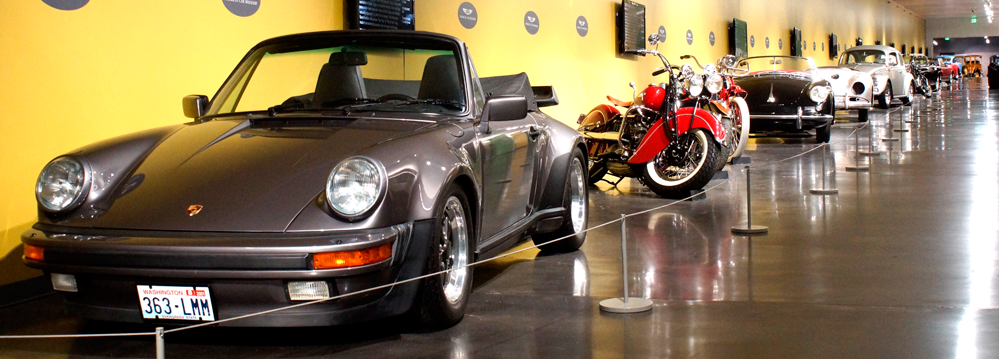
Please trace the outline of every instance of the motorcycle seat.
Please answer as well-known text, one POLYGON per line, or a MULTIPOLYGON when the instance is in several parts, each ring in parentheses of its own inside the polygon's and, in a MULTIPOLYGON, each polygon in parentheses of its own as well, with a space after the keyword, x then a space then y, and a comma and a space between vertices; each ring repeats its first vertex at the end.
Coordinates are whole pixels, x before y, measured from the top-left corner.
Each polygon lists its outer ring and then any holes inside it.
POLYGON ((627 101, 627 102, 616 99, 609 95, 606 96, 609 101, 616 106, 621 107, 629 108, 630 107, 634 104, 634 101, 627 101))

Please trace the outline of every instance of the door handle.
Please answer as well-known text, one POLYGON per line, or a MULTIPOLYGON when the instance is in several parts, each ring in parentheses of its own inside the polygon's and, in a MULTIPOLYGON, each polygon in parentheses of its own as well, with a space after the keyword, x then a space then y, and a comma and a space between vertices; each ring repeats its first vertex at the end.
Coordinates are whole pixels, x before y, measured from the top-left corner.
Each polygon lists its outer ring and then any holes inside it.
POLYGON ((531 140, 536 140, 539 136, 541 132, 534 126, 530 126, 528 132, 528 134, 531 140))

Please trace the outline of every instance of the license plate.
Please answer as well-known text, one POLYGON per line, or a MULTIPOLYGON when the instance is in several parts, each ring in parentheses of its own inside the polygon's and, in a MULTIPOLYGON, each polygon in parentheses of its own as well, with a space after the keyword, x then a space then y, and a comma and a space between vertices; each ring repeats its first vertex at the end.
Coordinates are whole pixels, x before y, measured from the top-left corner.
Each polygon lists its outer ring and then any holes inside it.
POLYGON ((160 319, 206 321, 214 321, 215 317, 209 287, 185 286, 163 286, 137 285, 140 308, 144 319, 160 319))

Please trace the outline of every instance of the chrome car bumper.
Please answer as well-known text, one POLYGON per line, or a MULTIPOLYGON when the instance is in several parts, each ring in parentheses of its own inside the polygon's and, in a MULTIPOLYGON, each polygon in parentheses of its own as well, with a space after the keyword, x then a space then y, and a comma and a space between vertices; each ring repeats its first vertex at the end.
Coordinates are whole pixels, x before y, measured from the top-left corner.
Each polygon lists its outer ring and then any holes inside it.
POLYGON ((835 96, 835 108, 838 110, 864 109, 868 109, 872 108, 873 104, 869 99, 859 96, 835 96))

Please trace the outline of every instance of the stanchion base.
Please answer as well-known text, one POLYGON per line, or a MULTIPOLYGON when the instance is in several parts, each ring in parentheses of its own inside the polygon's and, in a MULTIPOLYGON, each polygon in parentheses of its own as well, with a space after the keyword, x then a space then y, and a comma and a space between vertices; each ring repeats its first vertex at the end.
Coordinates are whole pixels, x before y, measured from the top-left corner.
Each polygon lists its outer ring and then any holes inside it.
POLYGON ((731 228, 732 233, 737 234, 763 234, 768 233, 769 230, 768 227, 760 225, 753 225, 747 228, 744 224, 740 226, 735 226, 731 228))
POLYGON ((914 120, 908 120, 903 122, 911 124, 915 123, 917 123, 920 121, 914 120))
POLYGON ((734 165, 740 165, 738 164, 747 165, 752 163, 751 158, 752 157, 743 155, 739 157, 732 160, 731 164, 734 165))
POLYGON ((897 132, 901 132, 899 133, 909 132, 909 130, 907 129, 896 129, 892 131, 897 132))
POLYGON ((899 139, 897 138, 883 138, 882 141, 888 142, 895 141, 899 141, 899 139))
POLYGON ((886 152, 880 151, 860 151, 859 150, 858 155, 863 156, 879 156, 886 152))
POLYGON ((870 167, 866 166, 847 166, 846 165, 845 170, 849 172, 866 172, 870 171, 870 167))
POLYGON ((629 297, 627 303, 624 302, 623 298, 615 298, 603 300, 599 304, 601 312, 602 311, 613 313, 635 313, 647 311, 653 309, 653 303, 651 300, 643 298, 633 298, 629 297))
POLYGON ((729 175, 728 171, 722 170, 723 171, 718 171, 714 173, 711 179, 712 180, 725 180, 729 179, 729 175))
POLYGON ((837 189, 811 189, 810 188, 809 193, 815 195, 834 195, 839 193, 837 189))

